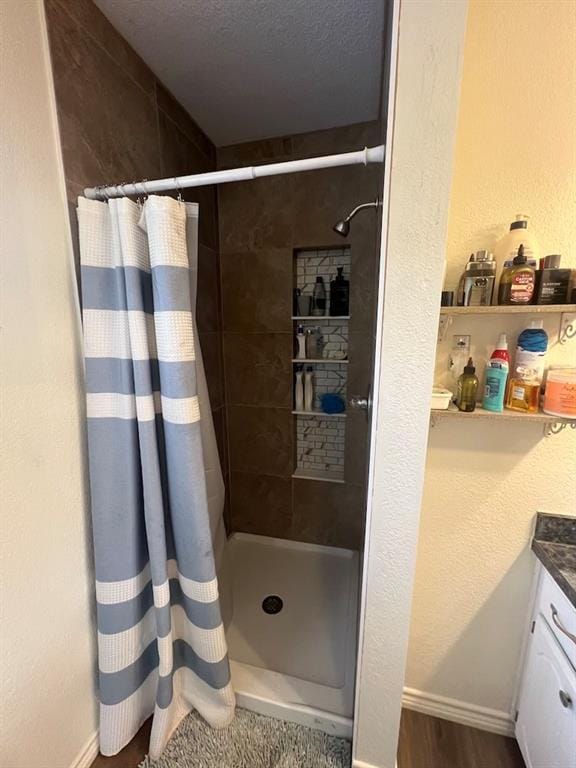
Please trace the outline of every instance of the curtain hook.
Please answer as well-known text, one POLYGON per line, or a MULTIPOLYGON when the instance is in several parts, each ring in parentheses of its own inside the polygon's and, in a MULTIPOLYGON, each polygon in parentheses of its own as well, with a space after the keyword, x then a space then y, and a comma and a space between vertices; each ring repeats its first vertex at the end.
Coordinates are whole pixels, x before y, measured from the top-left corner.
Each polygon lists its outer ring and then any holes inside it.
POLYGON ((178 191, 177 197, 177 201, 181 203, 183 202, 182 194, 182 190, 177 177, 174 177, 174 182, 176 187, 178 191))

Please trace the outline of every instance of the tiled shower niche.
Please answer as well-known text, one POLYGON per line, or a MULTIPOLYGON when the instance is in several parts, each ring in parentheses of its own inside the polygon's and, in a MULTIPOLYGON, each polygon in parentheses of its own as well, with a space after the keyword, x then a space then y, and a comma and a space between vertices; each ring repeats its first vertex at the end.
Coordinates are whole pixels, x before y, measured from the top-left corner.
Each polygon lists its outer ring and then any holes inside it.
POLYGON ((319 328, 323 338, 321 361, 317 358, 307 361, 293 359, 294 372, 297 364, 312 365, 314 372, 314 404, 312 413, 294 411, 296 439, 295 477, 343 483, 346 414, 323 414, 321 408, 321 396, 326 393, 339 394, 346 402, 348 355, 348 317, 330 317, 330 282, 336 277, 338 268, 342 266, 345 279, 350 279, 351 252, 349 247, 318 250, 299 250, 294 253, 294 285, 305 295, 312 295, 317 276, 322 276, 326 290, 326 316, 293 315, 294 335, 299 324, 306 328, 319 328))

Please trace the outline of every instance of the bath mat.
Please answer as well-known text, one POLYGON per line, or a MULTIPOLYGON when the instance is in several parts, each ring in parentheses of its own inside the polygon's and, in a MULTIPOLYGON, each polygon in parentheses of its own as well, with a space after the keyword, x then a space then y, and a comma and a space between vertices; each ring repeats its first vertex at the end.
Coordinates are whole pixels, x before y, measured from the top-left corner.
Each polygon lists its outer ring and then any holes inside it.
POLYGON ((213 730, 194 712, 185 718, 174 733, 160 758, 154 761, 146 758, 139 768, 351 768, 351 742, 303 726, 257 714, 237 708, 235 719, 229 727, 221 730, 213 730))

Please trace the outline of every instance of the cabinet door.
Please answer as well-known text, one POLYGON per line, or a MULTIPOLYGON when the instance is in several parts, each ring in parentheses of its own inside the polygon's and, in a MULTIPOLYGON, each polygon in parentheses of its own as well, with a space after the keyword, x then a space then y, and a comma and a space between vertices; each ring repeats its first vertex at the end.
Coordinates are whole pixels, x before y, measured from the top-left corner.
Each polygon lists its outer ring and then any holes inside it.
POLYGON ((524 670, 516 727, 516 734, 527 768, 576 768, 576 674, 541 615, 538 615, 524 670))

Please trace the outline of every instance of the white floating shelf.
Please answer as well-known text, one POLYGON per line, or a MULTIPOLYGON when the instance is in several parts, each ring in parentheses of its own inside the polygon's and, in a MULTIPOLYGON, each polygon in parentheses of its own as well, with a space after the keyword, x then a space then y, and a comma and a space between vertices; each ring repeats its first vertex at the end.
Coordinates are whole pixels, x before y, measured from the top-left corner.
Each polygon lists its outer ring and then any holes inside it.
POLYGON ((295 479, 319 481, 343 484, 344 480, 343 472, 327 471, 322 471, 307 469, 302 469, 300 468, 295 470, 292 476, 295 479))
POLYGON ((300 364, 347 364, 349 363, 348 359, 317 358, 313 359, 303 359, 293 358, 291 363, 300 364))
POLYGON ((553 423, 571 425, 576 425, 576 420, 567 419, 541 412, 535 413, 524 413, 505 409, 501 412, 494 412, 485 410, 477 405, 475 411, 469 413, 458 410, 454 405, 445 410, 431 410, 430 414, 433 420, 447 418, 459 418, 473 420, 512 421, 530 423, 553 423))
POLYGON ((576 312, 576 304, 562 304, 560 305, 525 305, 503 306, 462 306, 440 307, 440 314, 449 316, 468 315, 531 314, 555 314, 572 313, 576 312))
POLYGON ((346 418, 346 412, 340 413, 328 414, 321 411, 301 411, 293 410, 292 413, 293 415, 310 417, 323 418, 346 418))
POLYGON ((323 321, 330 320, 328 321, 346 320, 350 320, 350 315, 340 316, 335 316, 323 315, 321 316, 292 316, 292 320, 302 320, 306 321, 310 320, 317 321, 323 321))

